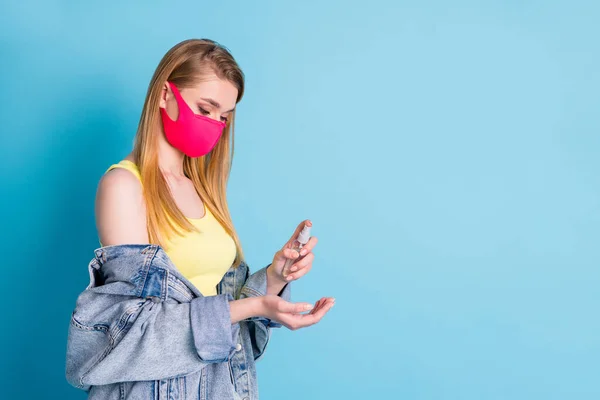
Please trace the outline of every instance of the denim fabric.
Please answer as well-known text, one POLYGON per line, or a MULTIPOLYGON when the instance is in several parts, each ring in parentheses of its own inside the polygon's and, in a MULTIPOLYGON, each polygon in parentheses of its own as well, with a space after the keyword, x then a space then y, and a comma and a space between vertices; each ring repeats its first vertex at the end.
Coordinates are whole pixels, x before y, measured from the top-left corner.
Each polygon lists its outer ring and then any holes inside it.
MULTIPOLYGON (((228 270, 218 285, 216 296, 205 297, 179 272, 161 247, 156 245, 118 245, 105 247, 95 250, 95 256, 88 265, 90 283, 78 297, 72 314, 68 332, 66 360, 66 378, 71 385, 88 392, 88 399, 241 399, 245 400, 258 399, 258 392, 255 362, 261 358, 269 341, 272 328, 282 326, 265 318, 255 317, 231 325, 229 304, 230 300, 263 295, 267 292, 266 267, 250 275, 247 263, 228 270)), ((286 300, 290 300, 290 286, 288 283, 279 295, 286 300)))

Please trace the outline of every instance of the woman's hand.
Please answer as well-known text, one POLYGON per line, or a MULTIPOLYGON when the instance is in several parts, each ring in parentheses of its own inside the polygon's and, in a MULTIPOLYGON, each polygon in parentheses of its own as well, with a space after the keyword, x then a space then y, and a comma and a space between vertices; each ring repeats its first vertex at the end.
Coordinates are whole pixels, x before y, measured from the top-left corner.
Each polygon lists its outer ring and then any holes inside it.
POLYGON ((317 301, 314 306, 309 303, 292 303, 284 300, 278 296, 272 295, 266 295, 261 297, 262 301, 262 316, 281 324, 291 330, 295 330, 313 325, 320 321, 325 314, 332 308, 335 303, 335 299, 330 297, 324 297, 317 301), (303 314, 309 310, 310 312, 303 314))
POLYGON ((312 226, 311 220, 305 220, 300 223, 291 237, 275 255, 271 264, 267 270, 271 279, 282 286, 286 283, 300 278, 310 271, 314 257, 313 249, 316 245, 318 241, 315 236, 311 236, 307 244, 305 244, 299 254, 297 251, 293 250, 294 242, 305 225, 312 226), (282 275, 285 264, 289 260, 293 262, 289 269, 290 273, 286 276, 282 275))

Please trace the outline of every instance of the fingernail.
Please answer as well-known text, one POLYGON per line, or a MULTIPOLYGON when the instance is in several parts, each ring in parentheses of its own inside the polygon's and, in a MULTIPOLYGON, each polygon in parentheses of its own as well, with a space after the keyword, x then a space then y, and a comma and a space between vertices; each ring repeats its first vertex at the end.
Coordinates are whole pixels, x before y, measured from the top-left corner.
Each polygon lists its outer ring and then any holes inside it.
POLYGON ((312 305, 308 304, 307 303, 304 307, 305 310, 310 310, 314 307, 312 305))
POLYGON ((291 270, 289 271, 294 272, 298 270, 299 269, 295 266, 289 269, 291 270))
POLYGON ((291 280, 293 278, 292 275, 288 275, 286 278, 287 281, 291 280))
POLYGON ((306 249, 302 249, 304 250, 301 250, 300 255, 301 255, 303 256, 307 254, 307 250, 306 249))

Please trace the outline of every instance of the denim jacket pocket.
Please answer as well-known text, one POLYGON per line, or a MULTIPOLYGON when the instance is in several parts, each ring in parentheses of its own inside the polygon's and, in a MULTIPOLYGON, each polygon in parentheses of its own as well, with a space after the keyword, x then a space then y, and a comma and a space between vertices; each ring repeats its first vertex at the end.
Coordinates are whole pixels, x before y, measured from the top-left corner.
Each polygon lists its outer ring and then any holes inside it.
POLYGON ((67 348, 66 373, 66 377, 68 382, 75 387, 86 390, 90 387, 83 384, 83 379, 86 373, 110 351, 111 342, 108 334, 109 326, 102 324, 97 324, 89 326, 83 324, 77 320, 75 310, 72 314, 68 333, 67 348))

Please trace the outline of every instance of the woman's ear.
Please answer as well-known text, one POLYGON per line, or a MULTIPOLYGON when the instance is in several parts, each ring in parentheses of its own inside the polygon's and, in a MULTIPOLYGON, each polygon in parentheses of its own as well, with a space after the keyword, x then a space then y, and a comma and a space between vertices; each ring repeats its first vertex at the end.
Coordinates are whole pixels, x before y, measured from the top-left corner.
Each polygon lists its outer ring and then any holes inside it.
POLYGON ((159 105, 160 108, 166 109, 167 101, 168 97, 172 95, 171 90, 167 82, 165 82, 163 88, 162 87, 159 105))

